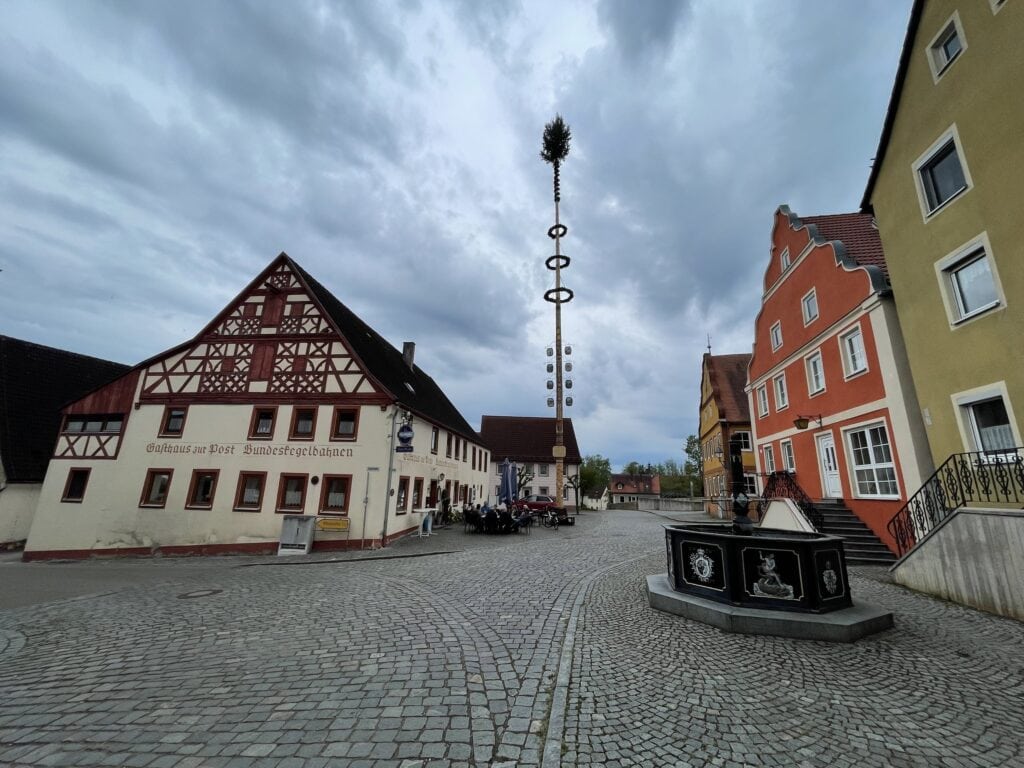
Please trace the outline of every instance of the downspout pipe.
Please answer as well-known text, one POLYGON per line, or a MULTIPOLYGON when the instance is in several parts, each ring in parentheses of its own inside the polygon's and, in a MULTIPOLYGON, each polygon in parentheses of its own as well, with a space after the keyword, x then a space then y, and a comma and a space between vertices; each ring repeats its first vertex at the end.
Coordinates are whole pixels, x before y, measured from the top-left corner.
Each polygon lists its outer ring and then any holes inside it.
POLYGON ((401 408, 397 400, 393 405, 393 410, 391 420, 391 425, 390 438, 388 444, 388 466, 386 488, 384 503, 384 513, 383 526, 381 534, 381 548, 385 547, 387 541, 386 536, 387 532, 389 508, 393 486, 393 478, 397 421, 401 408))

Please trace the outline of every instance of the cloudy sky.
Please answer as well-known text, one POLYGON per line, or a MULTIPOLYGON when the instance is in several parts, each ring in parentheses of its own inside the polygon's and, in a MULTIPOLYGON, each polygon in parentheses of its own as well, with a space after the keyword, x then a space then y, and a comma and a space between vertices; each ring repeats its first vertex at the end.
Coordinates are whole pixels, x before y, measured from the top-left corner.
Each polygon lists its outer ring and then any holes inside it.
POLYGON ((6 0, 0 36, 0 333, 125 363, 135 363, 190 338, 283 249, 393 344, 415 340, 418 359, 474 427, 482 414, 546 415, 545 349, 554 339, 553 311, 541 296, 554 282, 542 262, 553 251, 545 233, 553 218, 550 166, 539 158, 543 126, 560 112, 574 137, 563 175, 564 250, 574 259, 563 280, 577 296, 563 311, 564 338, 573 347, 574 421, 583 454, 601 453, 614 464, 681 459, 686 436, 697 431, 701 356, 710 334, 713 353, 749 352, 774 209, 784 203, 803 215, 856 211, 874 154, 909 13, 910 0, 664 0, 379 2, 372 0, 115 2, 6 0))

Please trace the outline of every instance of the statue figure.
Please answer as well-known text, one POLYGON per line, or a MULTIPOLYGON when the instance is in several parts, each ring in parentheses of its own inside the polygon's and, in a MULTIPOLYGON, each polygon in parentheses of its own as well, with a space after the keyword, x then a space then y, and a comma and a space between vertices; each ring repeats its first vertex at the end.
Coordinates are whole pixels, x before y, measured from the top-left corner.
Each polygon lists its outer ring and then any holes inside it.
POLYGON ((754 594, 763 597, 793 598, 793 586, 785 584, 775 571, 776 565, 773 552, 766 554, 759 554, 760 560, 758 571, 761 577, 754 585, 753 590, 754 594))

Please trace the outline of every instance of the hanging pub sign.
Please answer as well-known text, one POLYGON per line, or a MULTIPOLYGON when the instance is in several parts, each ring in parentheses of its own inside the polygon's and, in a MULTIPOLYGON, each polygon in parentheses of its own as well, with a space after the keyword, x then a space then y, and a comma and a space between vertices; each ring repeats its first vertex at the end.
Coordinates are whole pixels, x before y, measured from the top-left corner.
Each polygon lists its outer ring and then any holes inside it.
POLYGON ((413 452, 412 442, 414 435, 413 428, 408 424, 403 424, 398 430, 397 435, 399 444, 396 447, 396 452, 413 452))

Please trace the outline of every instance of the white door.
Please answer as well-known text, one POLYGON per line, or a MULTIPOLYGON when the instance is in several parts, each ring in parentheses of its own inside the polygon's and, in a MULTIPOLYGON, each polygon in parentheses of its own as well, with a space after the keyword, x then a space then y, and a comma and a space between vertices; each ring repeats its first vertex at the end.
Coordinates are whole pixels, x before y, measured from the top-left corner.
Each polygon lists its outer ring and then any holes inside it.
POLYGON ((842 490, 839 475, 839 469, 833 437, 831 433, 817 436, 817 443, 819 459, 823 482, 823 489, 825 497, 832 498, 838 498, 842 496, 842 490))

